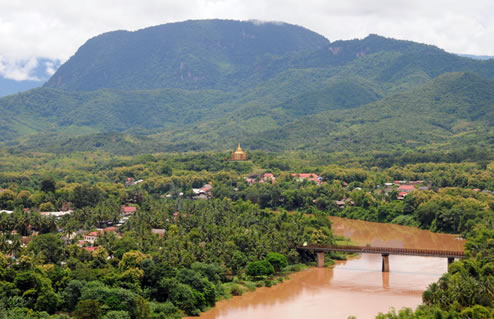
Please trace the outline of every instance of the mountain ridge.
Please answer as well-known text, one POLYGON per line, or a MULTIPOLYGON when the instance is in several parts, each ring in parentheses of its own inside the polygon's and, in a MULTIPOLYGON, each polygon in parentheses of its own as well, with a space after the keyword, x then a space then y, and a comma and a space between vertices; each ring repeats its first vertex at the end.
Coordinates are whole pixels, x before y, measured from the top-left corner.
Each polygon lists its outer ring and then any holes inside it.
POLYGON ((348 148, 357 151, 370 148, 400 150, 412 148, 440 147, 463 143, 467 134, 475 144, 475 134, 488 134, 477 138, 480 144, 489 146, 492 121, 483 119, 491 116, 492 80, 494 76, 494 60, 478 61, 448 53, 434 46, 370 35, 363 39, 331 41, 303 27, 285 24, 243 22, 227 20, 193 20, 147 28, 132 32, 124 31, 109 32, 89 40, 51 77, 44 87, 0 99, 0 128, 5 133, 0 136, 3 145, 28 149, 98 149, 102 147, 115 151, 118 147, 110 146, 112 139, 127 152, 134 145, 137 152, 155 150, 158 145, 165 150, 223 150, 230 140, 240 141, 253 149, 282 150, 323 148, 329 151, 344 149, 344 143, 348 143, 348 148), (404 114, 421 124, 417 131, 401 118, 404 114), (390 139, 375 123, 380 123, 395 135, 390 139), (192 79, 199 74, 205 74, 204 81, 192 79), (434 124, 428 112, 440 118, 434 124), (410 100, 424 104, 411 107, 410 100), (415 95, 427 95, 426 101, 415 95), (420 107, 428 111, 421 114, 420 107))

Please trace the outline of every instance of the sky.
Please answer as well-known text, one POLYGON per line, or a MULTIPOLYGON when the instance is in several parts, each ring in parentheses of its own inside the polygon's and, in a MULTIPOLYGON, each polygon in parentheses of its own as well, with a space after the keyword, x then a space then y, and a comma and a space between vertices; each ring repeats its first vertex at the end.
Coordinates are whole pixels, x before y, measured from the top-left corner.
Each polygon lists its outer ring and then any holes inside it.
MULTIPOLYGON (((82 45, 90 38, 105 32, 116 30, 136 30, 150 26, 192 19, 208 19, 213 18, 243 20, 280 21, 302 26, 323 35, 331 41, 362 38, 371 33, 394 38, 409 40, 435 45, 449 52, 479 55, 494 55, 494 1, 489 0, 284 0, 85 0, 0 0, 0 76, 16 80, 37 80, 32 71, 39 65, 38 58, 45 58, 65 62, 82 45)), ((42 65, 49 75, 55 71, 53 64, 47 63, 42 65)))

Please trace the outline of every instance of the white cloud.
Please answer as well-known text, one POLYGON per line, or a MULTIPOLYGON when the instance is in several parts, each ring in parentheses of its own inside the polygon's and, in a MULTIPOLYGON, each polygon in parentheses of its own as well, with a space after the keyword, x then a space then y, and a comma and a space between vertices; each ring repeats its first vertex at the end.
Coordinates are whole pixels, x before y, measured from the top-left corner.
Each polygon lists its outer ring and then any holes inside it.
POLYGON ((25 60, 13 59, 6 59, 0 56, 0 75, 5 78, 14 80, 19 81, 27 80, 40 81, 39 78, 32 74, 34 69, 38 66, 38 60, 34 57, 25 60))
POLYGON ((50 76, 54 74, 56 72, 55 63, 50 61, 51 62, 45 62, 45 70, 46 74, 50 75, 50 76))
POLYGON ((154 25, 191 19, 217 18, 265 21, 280 21, 300 25, 319 33, 331 40, 361 38, 370 33, 436 45, 450 52, 484 55, 494 55, 494 43, 491 39, 494 32, 494 20, 491 15, 494 10, 494 2, 487 0, 455 1, 451 0, 380 0, 376 1, 360 0, 269 0, 181 0, 121 0, 117 1, 102 0, 68 1, 64 0, 25 0, 21 1, 1 1, 0 6, 0 54, 3 58, 0 64, 0 74, 8 74, 13 78, 23 78, 26 74, 26 67, 32 64, 32 57, 42 57, 66 61, 88 39, 104 32, 121 29, 134 30, 154 25))

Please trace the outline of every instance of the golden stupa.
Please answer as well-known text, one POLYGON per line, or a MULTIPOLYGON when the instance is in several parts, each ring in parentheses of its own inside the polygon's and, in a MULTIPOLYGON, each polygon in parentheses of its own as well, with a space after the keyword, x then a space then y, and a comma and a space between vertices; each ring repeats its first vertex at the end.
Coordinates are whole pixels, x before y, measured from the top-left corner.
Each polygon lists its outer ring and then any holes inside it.
POLYGON ((233 161, 240 161, 247 160, 247 153, 245 153, 241 148, 239 143, 237 149, 235 152, 233 152, 230 159, 233 161))

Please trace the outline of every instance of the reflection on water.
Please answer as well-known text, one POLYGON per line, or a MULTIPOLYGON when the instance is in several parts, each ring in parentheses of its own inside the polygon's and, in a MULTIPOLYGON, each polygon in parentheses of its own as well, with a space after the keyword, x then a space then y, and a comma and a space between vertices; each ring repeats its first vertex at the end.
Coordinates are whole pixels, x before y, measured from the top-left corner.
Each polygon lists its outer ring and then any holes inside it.
MULTIPOLYGON (((269 288, 263 288, 226 301, 219 302, 215 308, 202 314, 200 318, 216 319, 269 318, 346 318, 352 314, 360 318, 374 318, 378 312, 386 312, 392 307, 399 309, 403 307, 414 307, 421 302, 421 294, 428 284, 438 279, 447 269, 447 259, 439 258, 389 255, 391 273, 381 273, 381 255, 366 254, 350 260, 339 262, 333 269, 325 268, 313 268, 290 276, 290 280, 269 288)), ((435 234, 402 226, 355 221, 332 217, 334 231, 338 234, 342 234, 361 244, 369 243, 375 246, 386 246, 412 248, 455 250, 463 248, 463 241, 455 239, 454 235, 435 234)))

